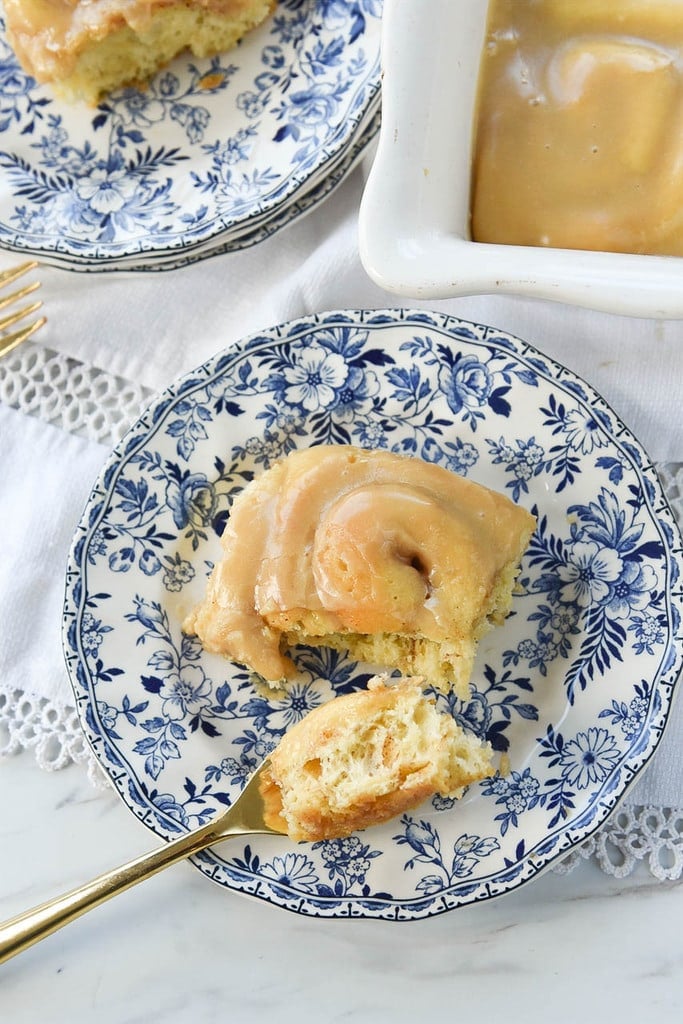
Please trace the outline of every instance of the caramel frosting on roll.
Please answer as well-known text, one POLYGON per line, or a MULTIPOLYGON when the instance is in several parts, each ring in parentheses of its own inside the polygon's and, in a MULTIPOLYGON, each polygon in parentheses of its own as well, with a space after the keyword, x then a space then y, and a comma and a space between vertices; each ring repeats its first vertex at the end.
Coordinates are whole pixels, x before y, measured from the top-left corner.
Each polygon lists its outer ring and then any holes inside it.
POLYGON ((232 49, 247 32, 263 22, 275 7, 276 0, 4 0, 7 39, 24 69, 39 82, 52 84, 61 97, 94 103, 104 94, 121 86, 146 83, 157 71, 185 49, 200 58, 232 49))
MULTIPOLYGON (((139 34, 149 31, 156 13, 177 5, 177 0, 3 0, 11 44, 22 63, 40 82, 71 71, 84 44, 92 39, 99 40, 114 31, 126 26, 139 34)), ((252 0, 192 0, 191 6, 208 13, 222 13, 232 16, 241 15, 252 0)))
POLYGON ((222 540, 224 556, 211 573, 205 598, 184 623, 186 631, 196 633, 207 650, 225 654, 275 684, 292 677, 296 670, 285 649, 299 642, 347 649, 357 658, 410 673, 423 673, 436 685, 458 689, 465 696, 479 636, 509 612, 513 581, 535 523, 534 516, 505 497, 434 464, 382 450, 366 450, 350 446, 321 446, 293 453, 249 484, 235 502, 222 540))

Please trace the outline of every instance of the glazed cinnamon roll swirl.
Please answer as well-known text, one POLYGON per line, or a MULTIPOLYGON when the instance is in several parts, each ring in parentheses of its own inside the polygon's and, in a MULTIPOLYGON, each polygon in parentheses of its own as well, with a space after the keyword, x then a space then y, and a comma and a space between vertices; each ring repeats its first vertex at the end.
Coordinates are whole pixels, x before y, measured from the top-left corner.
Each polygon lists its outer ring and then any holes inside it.
POLYGON ((196 634, 207 650, 228 656, 278 686, 297 671, 286 650, 299 642, 348 650, 357 659, 409 675, 421 675, 443 690, 453 689, 466 699, 478 640, 493 624, 502 622, 510 609, 513 583, 535 524, 534 516, 505 497, 434 464, 382 450, 366 450, 350 446, 321 446, 293 453, 251 482, 234 503, 222 541, 224 554, 209 578, 206 596, 183 624, 187 632, 196 634))

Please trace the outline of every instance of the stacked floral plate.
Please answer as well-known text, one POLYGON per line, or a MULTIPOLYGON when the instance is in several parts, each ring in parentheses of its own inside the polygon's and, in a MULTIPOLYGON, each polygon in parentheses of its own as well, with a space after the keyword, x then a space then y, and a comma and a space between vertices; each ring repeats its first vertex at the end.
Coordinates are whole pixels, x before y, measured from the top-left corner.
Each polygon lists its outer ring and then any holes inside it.
POLYGON ((230 53, 201 61, 182 58, 158 75, 146 91, 121 90, 95 108, 64 103, 22 71, 0 27, 0 246, 75 270, 148 270, 173 268, 214 254, 246 248, 267 237, 318 205, 345 177, 373 140, 380 121, 380 0, 281 0, 271 18, 230 53))

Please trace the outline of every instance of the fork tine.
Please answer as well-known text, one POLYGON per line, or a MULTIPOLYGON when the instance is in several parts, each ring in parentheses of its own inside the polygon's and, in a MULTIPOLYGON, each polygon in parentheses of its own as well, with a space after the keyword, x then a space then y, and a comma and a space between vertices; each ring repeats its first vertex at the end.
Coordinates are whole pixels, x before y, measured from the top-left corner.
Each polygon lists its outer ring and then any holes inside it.
POLYGON ((25 317, 38 310, 43 304, 40 300, 9 315, 0 321, 0 331, 6 330, 6 329, 25 317))
MULTIPOLYGON (((42 302, 38 300, 22 307, 15 312, 11 312, 0 320, 0 356, 4 355, 12 350, 28 338, 47 322, 43 316, 11 333, 3 333, 9 328, 34 313, 42 306, 42 302)), ((0 288, 13 283, 29 271, 35 269, 39 264, 35 259, 0 272, 0 288)), ((0 310, 4 310, 9 306, 18 302, 35 291, 40 287, 40 282, 32 282, 0 298, 0 310)))
POLYGON ((38 262, 34 260, 0 272, 0 286, 11 284, 21 276, 31 270, 38 266, 38 262))
POLYGON ((20 329, 12 334, 0 336, 0 356, 3 356, 11 351, 28 338, 41 327, 46 323, 46 317, 43 316, 29 325, 20 329))
POLYGON ((0 299, 0 311, 14 302, 18 301, 35 291, 40 287, 40 282, 36 281, 0 299))

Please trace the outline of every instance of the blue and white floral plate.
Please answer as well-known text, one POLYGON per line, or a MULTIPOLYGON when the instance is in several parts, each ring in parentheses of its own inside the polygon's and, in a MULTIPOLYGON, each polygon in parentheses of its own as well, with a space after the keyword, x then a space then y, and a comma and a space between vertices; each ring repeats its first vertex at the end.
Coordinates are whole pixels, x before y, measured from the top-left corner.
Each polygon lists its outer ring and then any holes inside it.
POLYGON ((132 269, 188 263, 256 235, 271 218, 288 224, 283 212, 317 187, 320 201, 327 193, 318 186, 343 163, 348 150, 377 123, 380 88, 380 0, 280 0, 273 16, 232 51, 214 59, 190 61, 180 58, 152 81, 147 91, 121 90, 95 108, 61 102, 21 70, 7 42, 0 18, 0 246, 75 269, 132 269))
MULTIPOLYGON (((143 258, 112 266, 111 270, 146 271, 167 270, 181 267, 205 257, 237 252, 251 247, 269 238, 283 228, 294 223, 321 204, 345 179, 373 143, 381 121, 381 112, 378 107, 363 130, 356 134, 340 158, 295 199, 274 213, 261 218, 254 218, 243 232, 236 231, 224 237, 206 252, 202 247, 182 250, 176 253, 161 255, 151 263, 143 258)), ((104 268, 101 262, 96 261, 91 264, 81 264, 79 270, 101 272, 104 268)))
POLYGON ((67 572, 64 624, 65 654, 83 727, 96 755, 129 809, 157 835, 167 838, 206 821, 234 800, 249 775, 292 723, 321 702, 364 684, 370 669, 332 651, 298 650, 302 681, 284 697, 268 700, 245 672, 181 634, 181 621, 203 592, 232 500, 246 481, 291 449, 327 442, 385 447, 440 463, 507 494, 538 514, 538 526, 524 560, 512 615, 480 644, 470 703, 438 697, 443 709, 490 742, 510 768, 469 790, 460 803, 436 798, 403 817, 340 841, 296 845, 279 836, 234 839, 193 859, 199 869, 219 884, 302 914, 415 919, 497 896, 526 882, 597 829, 654 753, 663 730, 683 658, 681 539, 649 458, 604 401, 585 383, 529 346, 497 330, 422 311, 332 312, 277 326, 224 351, 161 394, 108 459, 76 531, 67 572))

